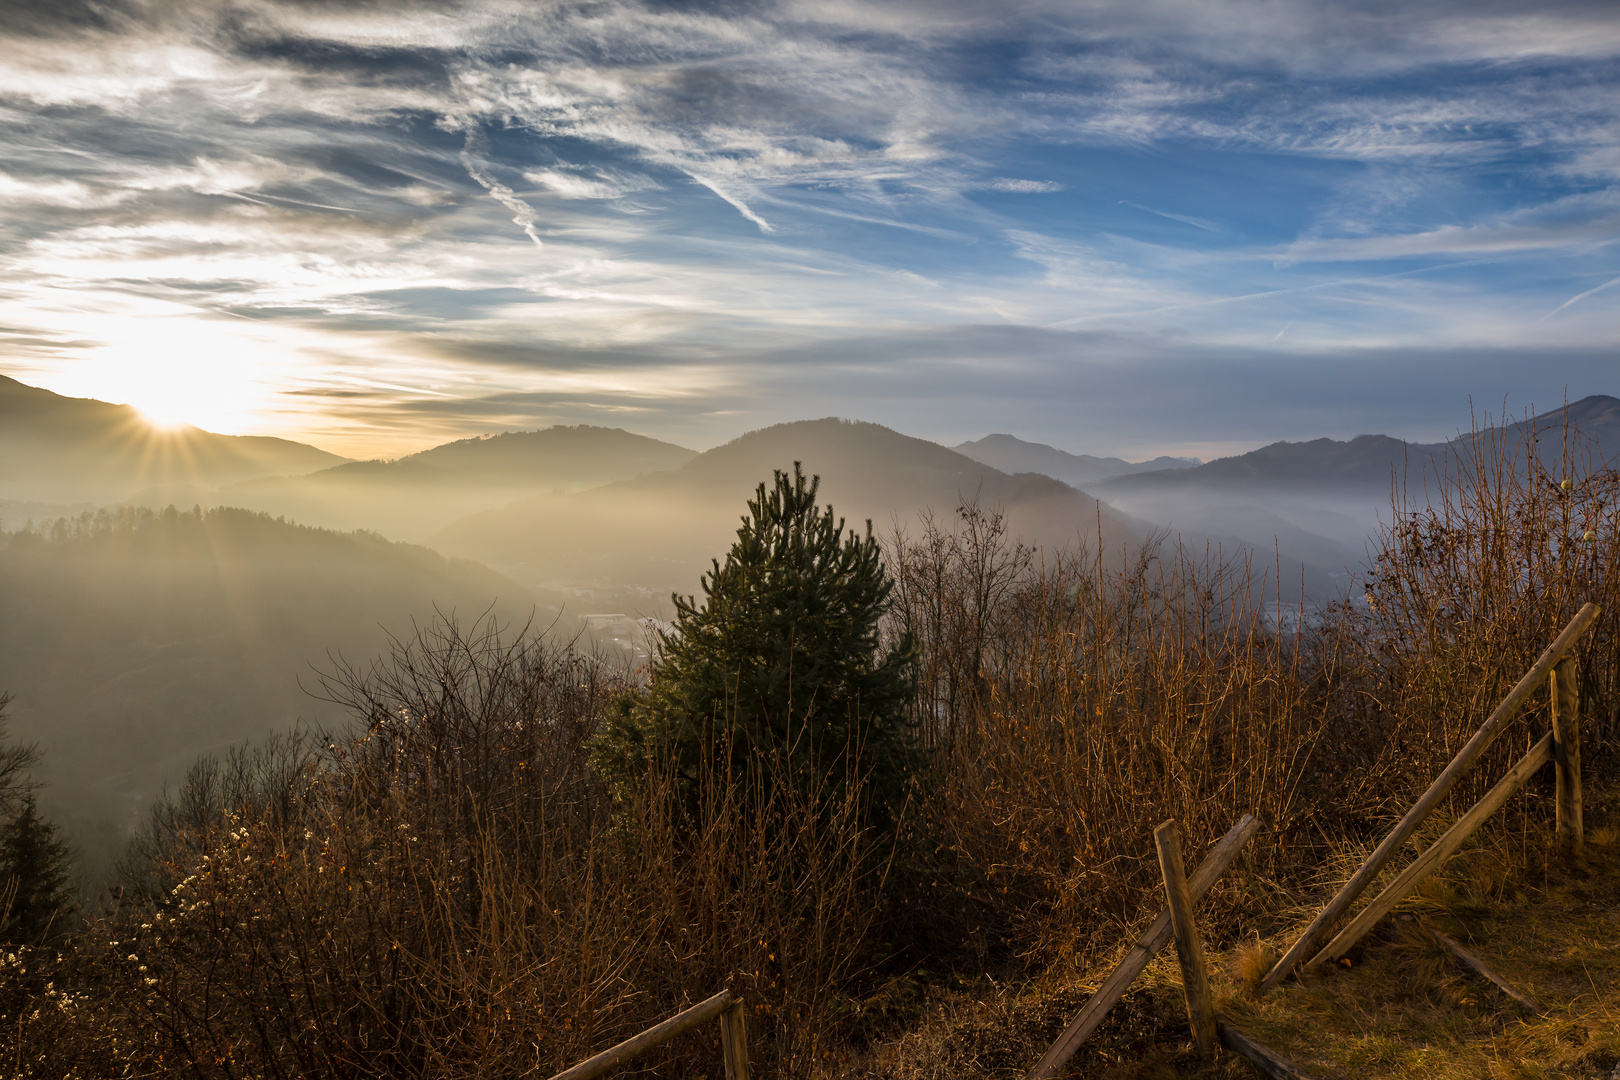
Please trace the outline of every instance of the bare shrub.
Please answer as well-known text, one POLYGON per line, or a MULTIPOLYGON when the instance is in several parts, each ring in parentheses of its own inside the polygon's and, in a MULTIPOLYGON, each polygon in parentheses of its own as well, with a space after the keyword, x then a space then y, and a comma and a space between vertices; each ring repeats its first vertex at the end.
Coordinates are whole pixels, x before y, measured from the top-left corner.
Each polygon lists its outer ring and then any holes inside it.
MULTIPOLYGON (((508 638, 487 622, 470 632, 440 621, 369 667, 339 664, 324 680, 325 692, 360 721, 353 736, 296 737, 194 768, 188 785, 161 805, 126 865, 126 901, 102 926, 120 928, 119 995, 160 1038, 163 1059, 201 1076, 547 1076, 728 985, 750 1004, 753 1050, 763 1064, 803 1073, 821 1050, 836 1012, 829 1004, 858 965, 883 865, 863 829, 862 777, 823 776, 813 785, 747 783, 709 773, 676 781, 672 763, 654 763, 630 799, 615 808, 588 766, 588 741, 611 697, 627 689, 623 675, 594 659, 523 634, 508 638)), ((652 1060, 667 1072, 713 1071, 716 1031, 681 1039, 652 1060)))
POLYGON ((1279 634, 1275 588, 1249 564, 1153 540, 1117 570, 1088 555, 1039 555, 1008 543, 998 516, 964 505, 954 534, 930 523, 919 542, 899 538, 890 547, 907 606, 896 617, 924 641, 931 685, 956 695, 948 704, 921 702, 935 754, 920 786, 911 941, 923 951, 973 968, 1008 963, 1040 969, 1055 958, 1087 956, 1135 918, 1157 875, 1151 831, 1159 821, 1175 816, 1196 844, 1214 839, 1251 808, 1274 827, 1257 869, 1280 873, 1299 845, 1313 843, 1320 811, 1368 810, 1367 772, 1380 760, 1380 745, 1346 722, 1341 699, 1348 645, 1342 612, 1329 612, 1302 630, 1279 634))
MULTIPOLYGON (((1488 427, 1461 441, 1440 470, 1397 492, 1392 523, 1377 538, 1368 588, 1370 610, 1357 630, 1379 674, 1379 711, 1390 719, 1390 737, 1418 773, 1449 758, 1587 601, 1602 604, 1603 615, 1577 646, 1585 741, 1590 763, 1610 768, 1620 705, 1620 639, 1616 632, 1620 585, 1620 474, 1597 458, 1578 432, 1567 428, 1532 439, 1488 427)), ((1458 798, 1476 798, 1496 774, 1549 726, 1547 698, 1540 693, 1458 792, 1458 798)))

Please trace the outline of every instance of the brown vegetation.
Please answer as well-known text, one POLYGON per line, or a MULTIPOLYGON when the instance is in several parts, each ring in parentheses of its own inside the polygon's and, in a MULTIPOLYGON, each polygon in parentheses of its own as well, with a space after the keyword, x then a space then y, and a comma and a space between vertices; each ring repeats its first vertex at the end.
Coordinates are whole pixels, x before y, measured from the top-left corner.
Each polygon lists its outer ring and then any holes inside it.
MULTIPOLYGON (((334 670, 327 688, 360 722, 352 736, 288 741, 196 772, 131 855, 124 894, 63 952, 19 954, 0 974, 0 1026, 15 1029, 17 1075, 377 1076, 547 1075, 726 986, 748 1001, 751 1050, 767 1075, 1018 1075, 1081 1000, 1073 982, 1159 907, 1153 826, 1178 818, 1190 860, 1247 809, 1268 826, 1202 906, 1201 925, 1214 947, 1242 946, 1233 985, 1265 970, 1265 937, 1322 898, 1319 886, 1405 808, 1585 600, 1606 611, 1580 648, 1588 772, 1595 787, 1611 765, 1619 692, 1620 477, 1567 456, 1563 474, 1549 474, 1518 446, 1489 445, 1408 503, 1377 547, 1370 606, 1348 602, 1304 613, 1282 607, 1266 568, 1161 541, 1120 562, 1017 547, 994 514, 973 508, 890 543, 894 633, 912 632, 923 645, 914 718, 923 760, 893 837, 863 831, 856 784, 754 791, 722 775, 676 776, 657 767, 617 807, 587 765, 596 719, 631 675, 535 638, 438 625, 373 668, 334 670)), ((1088 1071, 1166 1034, 1147 985, 1075 1066, 1088 1071)), ((1463 806, 1549 721, 1538 701, 1453 797, 1463 806)), ((661 1075, 714 1075, 719 1057, 707 1028, 644 1060, 661 1075)), ((1500 834, 1530 836, 1551 801, 1536 792, 1514 802, 1500 834)))

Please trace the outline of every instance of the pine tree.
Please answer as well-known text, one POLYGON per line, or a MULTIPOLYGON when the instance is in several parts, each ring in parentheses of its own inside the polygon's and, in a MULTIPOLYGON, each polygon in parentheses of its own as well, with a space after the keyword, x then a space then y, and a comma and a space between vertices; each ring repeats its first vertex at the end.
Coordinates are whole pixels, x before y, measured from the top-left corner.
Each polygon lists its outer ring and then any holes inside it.
POLYGON ((0 693, 0 944, 37 944, 63 929, 66 913, 73 907, 73 892, 68 883, 72 854, 58 837, 54 826, 38 814, 35 799, 37 785, 28 772, 40 759, 37 745, 13 743, 8 736, 8 719, 5 710, 11 698, 0 693))
POLYGON ((69 882, 72 853, 59 838, 55 826, 38 814, 34 792, 22 795, 19 808, 0 832, 0 916, 0 941, 13 945, 42 943, 62 933, 74 904, 74 894, 69 882))
POLYGON ((673 765, 680 776, 691 777, 707 766, 737 778, 768 768, 772 782, 781 781, 781 768, 859 775, 869 786, 870 804, 880 816, 899 797, 915 750, 905 710, 913 694, 914 645, 909 638, 883 645, 879 623, 889 607, 891 587, 869 520, 864 535, 846 529, 831 507, 817 509, 818 477, 807 480, 796 461, 792 476, 777 470, 772 490, 761 482, 723 565, 716 560, 700 582, 706 601, 675 595, 676 629, 663 639, 648 693, 609 719, 598 758, 612 777, 622 780, 636 776, 649 759, 673 765))

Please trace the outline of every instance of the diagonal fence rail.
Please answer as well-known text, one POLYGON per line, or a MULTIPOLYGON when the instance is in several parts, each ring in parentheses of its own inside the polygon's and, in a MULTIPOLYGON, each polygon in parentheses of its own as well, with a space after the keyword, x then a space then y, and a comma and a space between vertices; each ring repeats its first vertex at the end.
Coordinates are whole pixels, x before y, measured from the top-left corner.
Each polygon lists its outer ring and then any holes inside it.
MULTIPOLYGON (((1555 703, 1558 697, 1557 681, 1550 678, 1561 659, 1595 621, 1602 609, 1589 601, 1559 635, 1383 841, 1323 909, 1260 984, 1261 993, 1277 986, 1307 959, 1358 898, 1424 822, 1461 777, 1467 773, 1535 691, 1545 682, 1552 682, 1555 703)), ((1308 967, 1337 956, 1327 956, 1332 949, 1349 947, 1336 939, 1334 945, 1312 959, 1308 967)), ((1578 816, 1578 793, 1573 801, 1573 812, 1578 816)), ((1439 865, 1439 858, 1430 862, 1430 869, 1439 865)), ((1560 796, 1560 805, 1572 801, 1560 796)), ((1481 814, 1474 822, 1475 826, 1486 816, 1481 814)), ((1529 778, 1526 771, 1519 782, 1529 778)), ((1511 795, 1516 786, 1502 796, 1511 795)))
POLYGON ((711 1020, 719 1018, 721 1024, 722 1052, 727 1080, 748 1080, 748 1064, 743 1002, 733 997, 728 989, 717 994, 634 1036, 554 1076, 551 1080, 591 1080, 711 1020))

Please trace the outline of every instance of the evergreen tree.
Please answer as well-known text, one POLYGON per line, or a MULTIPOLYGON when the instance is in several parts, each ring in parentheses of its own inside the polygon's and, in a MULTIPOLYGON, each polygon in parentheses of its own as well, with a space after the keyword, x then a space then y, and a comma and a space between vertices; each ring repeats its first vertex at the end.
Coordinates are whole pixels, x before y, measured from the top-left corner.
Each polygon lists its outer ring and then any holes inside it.
POLYGON ((869 784, 870 805, 880 814, 899 797, 914 749, 905 709, 913 694, 914 645, 909 637, 883 646, 878 627, 889 606, 891 586, 868 520, 864 536, 844 530, 844 520, 816 506, 819 476, 807 481, 797 461, 792 476, 777 470, 772 490, 761 482, 723 565, 716 560, 701 582, 706 602, 676 595, 677 629, 663 638, 648 692, 608 719, 597 761, 612 778, 624 781, 639 775, 649 759, 674 766, 678 775, 690 778, 706 767, 717 767, 738 780, 767 768, 771 782, 780 781, 782 768, 859 776, 869 784))
POLYGON ((38 763, 40 754, 36 745, 13 743, 8 736, 9 719, 5 710, 12 699, 9 694, 0 693, 0 821, 16 811, 22 797, 33 790, 34 784, 29 775, 29 770, 38 763))
POLYGON ((63 929, 64 917, 73 907, 73 892, 68 883, 72 854, 58 837, 54 826, 38 814, 35 802, 36 783, 27 771, 39 762, 38 746, 11 742, 7 733, 9 695, 0 694, 0 944, 37 944, 63 929))
POLYGON ((63 932, 74 904, 74 894, 69 882, 71 852, 58 836, 55 826, 38 814, 33 791, 27 793, 20 799, 20 807, 0 832, 0 927, 0 940, 8 944, 39 944, 63 932))

